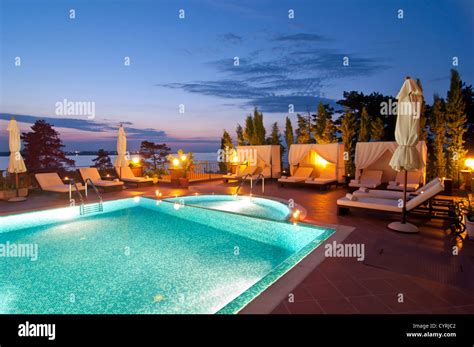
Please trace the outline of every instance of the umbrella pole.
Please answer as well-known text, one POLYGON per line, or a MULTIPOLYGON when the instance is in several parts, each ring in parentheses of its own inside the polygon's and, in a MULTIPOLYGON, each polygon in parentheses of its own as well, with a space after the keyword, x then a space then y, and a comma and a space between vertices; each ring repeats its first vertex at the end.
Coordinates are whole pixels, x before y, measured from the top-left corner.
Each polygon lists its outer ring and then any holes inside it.
POLYGON ((406 196, 407 188, 407 170, 403 170, 405 171, 404 180, 403 200, 402 215, 402 224, 406 224, 406 204, 407 200, 406 196))
POLYGON ((17 199, 19 196, 19 181, 18 172, 16 172, 15 175, 15 180, 16 194, 17 199))
POLYGON ((402 219, 401 222, 393 222, 388 225, 388 228, 391 230, 403 233, 417 233, 418 229, 416 225, 407 222, 407 218, 406 203, 407 199, 406 195, 407 191, 407 170, 405 170, 405 174, 404 176, 405 178, 403 194, 402 219))

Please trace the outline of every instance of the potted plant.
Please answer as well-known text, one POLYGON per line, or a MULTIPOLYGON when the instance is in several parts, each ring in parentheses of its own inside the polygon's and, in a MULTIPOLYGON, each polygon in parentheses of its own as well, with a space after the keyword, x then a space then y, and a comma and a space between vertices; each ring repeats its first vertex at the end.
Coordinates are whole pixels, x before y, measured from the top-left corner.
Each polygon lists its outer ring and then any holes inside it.
MULTIPOLYGON (((0 200, 9 200, 13 198, 17 197, 17 191, 14 183, 9 183, 6 181, 2 181, 0 185, 0 200)), ((28 188, 19 188, 18 191, 18 197, 27 197, 28 195, 28 188)))
POLYGON ((468 195, 467 198, 464 203, 464 217, 467 232, 470 239, 474 240, 474 202, 472 196, 473 195, 468 195))
POLYGON ((173 169, 172 175, 172 181, 174 177, 178 184, 180 188, 189 188, 189 172, 193 171, 194 163, 194 159, 193 154, 189 152, 189 153, 185 154, 182 150, 178 150, 176 158, 172 155, 168 156, 170 162, 173 169))

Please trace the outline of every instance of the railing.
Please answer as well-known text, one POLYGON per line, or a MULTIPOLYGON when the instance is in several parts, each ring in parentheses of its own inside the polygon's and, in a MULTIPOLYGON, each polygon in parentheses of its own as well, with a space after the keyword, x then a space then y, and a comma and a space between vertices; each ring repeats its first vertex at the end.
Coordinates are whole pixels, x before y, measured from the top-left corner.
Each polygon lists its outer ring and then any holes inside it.
MULTIPOLYGON (((255 181, 255 185, 259 184, 258 183, 258 180, 261 179, 262 183, 262 193, 264 193, 265 187, 265 178, 263 174, 264 173, 259 173, 256 178, 255 181)), ((250 186, 250 191, 252 194, 253 186, 253 180, 251 177, 250 186)))
POLYGON ((221 170, 218 162, 199 161, 201 162, 195 162, 192 171, 188 172, 188 179, 192 180, 201 179, 206 179, 221 178, 221 170))

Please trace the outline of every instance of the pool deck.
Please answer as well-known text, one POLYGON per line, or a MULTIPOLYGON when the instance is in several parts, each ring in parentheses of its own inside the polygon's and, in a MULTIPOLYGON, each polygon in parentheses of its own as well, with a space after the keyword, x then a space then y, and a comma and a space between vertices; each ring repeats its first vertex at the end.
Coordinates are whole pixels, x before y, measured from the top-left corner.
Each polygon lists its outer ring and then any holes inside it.
MULTIPOLYGON (((404 267, 388 262, 382 264, 386 269, 365 264, 354 257, 325 257, 303 280, 292 283, 286 282, 292 287, 271 312, 282 314, 292 314, 305 313, 309 314, 392 313, 439 313, 474 314, 473 276, 461 286, 454 285, 450 278, 456 278, 459 274, 459 263, 444 259, 449 257, 454 246, 459 247, 459 256, 466 260, 464 269, 474 267, 474 241, 461 242, 450 236, 448 226, 439 220, 413 220, 420 228, 420 233, 411 235, 401 234, 390 231, 385 227, 392 221, 399 220, 400 216, 358 210, 344 216, 337 216, 336 200, 346 194, 346 189, 340 188, 322 191, 305 187, 288 187, 280 188, 274 183, 266 183, 265 194, 262 194, 260 186, 254 189, 254 194, 288 200, 292 199, 307 210, 306 222, 322 225, 332 224, 342 226, 353 227, 343 243, 364 244, 366 257, 370 254, 372 264, 377 262, 377 251, 383 248, 392 252, 402 251, 404 263, 415 264, 420 266, 404 267), (431 278, 424 273, 422 264, 430 267, 431 278), (440 262, 430 260, 433 255, 440 255, 440 262)), ((104 201, 134 196, 145 196, 154 197, 157 189, 162 192, 163 197, 194 194, 231 194, 235 191, 236 183, 225 184, 221 181, 193 183, 188 189, 175 189, 166 184, 138 189, 132 187, 122 191, 103 194, 104 201)), ((5 215, 41 209, 68 206, 68 198, 40 193, 32 193, 26 202, 16 203, 0 202, 0 215, 5 215)), ((249 194, 249 185, 244 185, 238 194, 249 194)), ((279 281, 293 281, 284 277, 279 281)))

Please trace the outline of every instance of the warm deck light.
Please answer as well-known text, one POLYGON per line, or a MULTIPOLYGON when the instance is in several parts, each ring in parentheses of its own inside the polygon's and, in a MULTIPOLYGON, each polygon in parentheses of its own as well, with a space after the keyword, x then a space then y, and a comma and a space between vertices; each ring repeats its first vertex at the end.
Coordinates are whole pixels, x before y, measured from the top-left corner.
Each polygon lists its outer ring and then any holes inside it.
POLYGON ((234 163, 238 163, 238 156, 234 156, 232 159, 233 164, 234 163))
POLYGON ((474 171, 474 160, 473 158, 469 158, 465 160, 465 165, 472 171, 474 171))
POLYGON ((181 158, 182 161, 186 161, 187 158, 186 155, 182 155, 181 158))
POLYGON ((176 167, 179 166, 179 161, 176 157, 175 159, 173 159, 172 163, 174 164, 172 165, 176 167))
POLYGON ((156 197, 161 198, 162 197, 162 193, 158 190, 156 190, 155 193, 156 197))
POLYGON ((135 157, 132 159, 132 163, 136 165, 137 164, 139 163, 139 158, 135 157))
POLYGON ((298 221, 300 219, 301 211, 297 209, 293 212, 292 216, 294 221, 298 221))

